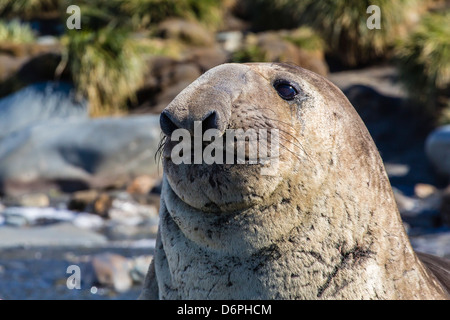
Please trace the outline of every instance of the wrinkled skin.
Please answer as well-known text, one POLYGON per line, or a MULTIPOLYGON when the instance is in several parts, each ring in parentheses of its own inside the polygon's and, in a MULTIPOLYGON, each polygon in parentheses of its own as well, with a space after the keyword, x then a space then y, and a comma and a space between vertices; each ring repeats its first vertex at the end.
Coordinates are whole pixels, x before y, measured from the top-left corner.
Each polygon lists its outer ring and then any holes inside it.
POLYGON ((164 111, 176 127, 193 131, 193 121, 201 121, 213 110, 216 114, 215 125, 222 132, 228 128, 275 128, 280 130, 280 161, 275 176, 261 175, 261 164, 229 165, 175 165, 170 157, 175 143, 167 141, 163 155, 164 174, 159 227, 155 255, 149 271, 141 298, 150 299, 444 299, 449 297, 445 289, 422 263, 413 251, 403 227, 380 156, 365 126, 342 92, 324 78, 304 69, 286 64, 227 64, 211 69, 180 93, 164 111), (279 80, 288 81, 298 89, 298 95, 293 100, 284 100, 273 87, 279 80))

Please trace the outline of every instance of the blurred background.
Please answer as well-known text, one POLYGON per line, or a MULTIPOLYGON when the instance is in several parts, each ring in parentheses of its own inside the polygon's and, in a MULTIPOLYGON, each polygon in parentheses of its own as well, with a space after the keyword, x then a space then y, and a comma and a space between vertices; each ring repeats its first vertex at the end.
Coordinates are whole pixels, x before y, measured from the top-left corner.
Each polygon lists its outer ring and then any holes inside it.
POLYGON ((406 229, 415 249, 450 258, 450 108, 450 0, 345 0, 202 0, 0 0, 0 299, 136 299, 153 252, 158 222, 159 199, 162 170, 156 155, 160 139, 159 113, 184 88, 208 69, 226 62, 282 61, 296 64, 327 77, 345 93, 365 122, 383 158, 406 229), (81 289, 68 289, 67 280, 74 273, 67 268, 73 265, 80 267, 81 289), (371 4, 380 7, 379 29, 368 28, 378 18, 366 10, 371 4))

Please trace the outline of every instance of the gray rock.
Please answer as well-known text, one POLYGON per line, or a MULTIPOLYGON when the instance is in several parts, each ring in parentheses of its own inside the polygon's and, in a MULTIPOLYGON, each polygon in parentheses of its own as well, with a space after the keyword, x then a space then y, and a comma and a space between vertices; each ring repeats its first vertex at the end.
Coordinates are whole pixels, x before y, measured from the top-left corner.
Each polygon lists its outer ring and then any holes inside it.
POLYGON ((9 135, 0 142, 0 190, 7 194, 18 194, 35 190, 41 190, 51 187, 66 191, 72 191, 89 188, 100 188, 120 185, 132 180, 136 176, 146 174, 152 175, 158 172, 155 154, 161 137, 159 125, 159 116, 152 115, 148 116, 134 116, 118 118, 82 119, 52 119, 44 121, 9 135))
POLYGON ((79 228, 69 223, 59 223, 46 226, 38 226, 31 228, 21 228, 5 226, 0 227, 0 249, 4 248, 24 246, 28 247, 61 246, 86 246, 103 245, 107 243, 106 239, 103 235, 84 229, 79 228))
POLYGON ((425 145, 426 154, 429 160, 437 172, 445 177, 450 177, 450 125, 446 125, 438 128, 431 132, 427 138, 425 145))
POLYGON ((28 127, 32 124, 37 123, 44 120, 57 118, 61 119, 82 118, 87 118, 88 114, 88 107, 86 101, 76 101, 75 96, 74 89, 72 85, 64 83, 52 82, 44 82, 31 85, 15 93, 0 100, 0 139, 15 131, 28 127))
POLYGON ((149 255, 143 255, 145 256, 140 256, 133 258, 130 259, 130 275, 133 280, 134 281, 138 283, 143 283, 148 270, 150 264, 153 258, 153 256, 149 255))

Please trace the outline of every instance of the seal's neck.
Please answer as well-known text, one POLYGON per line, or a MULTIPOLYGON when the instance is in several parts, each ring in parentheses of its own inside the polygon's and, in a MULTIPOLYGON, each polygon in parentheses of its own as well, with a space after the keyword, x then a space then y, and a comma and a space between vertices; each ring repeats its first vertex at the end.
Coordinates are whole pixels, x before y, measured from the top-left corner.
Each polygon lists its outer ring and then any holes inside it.
MULTIPOLYGON (((284 180, 267 202, 237 213, 229 214, 206 213, 192 208, 180 200, 165 181, 163 191, 161 218, 170 220, 166 225, 172 237, 174 233, 185 242, 190 244, 184 252, 177 252, 176 256, 193 254, 187 261, 191 264, 207 264, 217 260, 222 261, 220 268, 231 274, 236 271, 225 269, 236 261, 247 264, 246 271, 241 270, 240 281, 257 287, 255 295, 262 298, 305 299, 323 298, 342 299, 404 298, 408 299, 435 296, 440 297, 423 266, 414 254, 405 232, 389 185, 383 168, 379 169, 383 172, 373 175, 379 178, 367 181, 363 178, 326 179, 319 185, 304 185, 293 178, 284 180), (211 257, 203 260, 194 258, 201 255, 211 257), (330 186, 331 181, 339 185, 330 186), (352 190, 361 191, 356 194, 352 190)), ((227 297, 225 287, 222 295, 215 298, 231 298, 237 292, 231 291, 227 297)), ((255 297, 240 295, 244 298, 255 297)))

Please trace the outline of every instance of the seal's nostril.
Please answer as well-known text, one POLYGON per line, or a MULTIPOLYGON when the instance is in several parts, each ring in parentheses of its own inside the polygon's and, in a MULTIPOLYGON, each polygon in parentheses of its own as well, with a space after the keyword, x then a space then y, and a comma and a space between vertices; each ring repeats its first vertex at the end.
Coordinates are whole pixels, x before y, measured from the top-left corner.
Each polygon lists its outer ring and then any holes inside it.
POLYGON ((165 110, 161 113, 160 118, 160 126, 163 133, 167 136, 172 136, 170 135, 174 132, 173 131, 179 128, 171 119, 167 114, 167 113, 165 110))
POLYGON ((219 129, 220 131, 220 126, 218 113, 216 111, 212 111, 203 119, 202 124, 202 128, 203 132, 209 129, 219 129))

